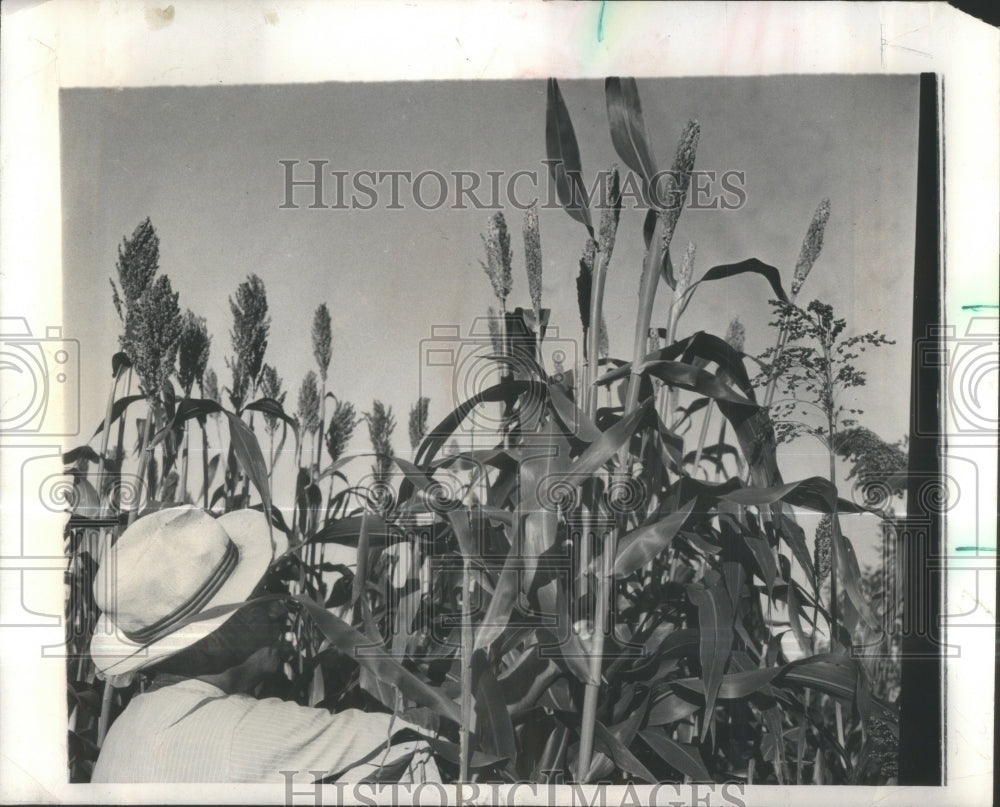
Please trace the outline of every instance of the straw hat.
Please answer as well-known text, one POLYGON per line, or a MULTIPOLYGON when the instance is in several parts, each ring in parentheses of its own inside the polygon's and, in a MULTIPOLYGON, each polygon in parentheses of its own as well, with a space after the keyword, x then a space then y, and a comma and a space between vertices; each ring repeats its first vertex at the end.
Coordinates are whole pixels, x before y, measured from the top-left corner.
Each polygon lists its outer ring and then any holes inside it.
POLYGON ((244 602, 259 583, 272 560, 284 551, 286 542, 280 531, 275 532, 277 546, 272 538, 267 517, 260 511, 240 510, 215 518, 205 511, 189 505, 156 511, 130 525, 106 554, 94 580, 94 598, 102 612, 91 641, 91 654, 98 671, 105 676, 126 675, 189 647, 221 626, 238 610, 219 607, 244 602), (222 611, 197 620, 197 614, 211 611, 222 611))

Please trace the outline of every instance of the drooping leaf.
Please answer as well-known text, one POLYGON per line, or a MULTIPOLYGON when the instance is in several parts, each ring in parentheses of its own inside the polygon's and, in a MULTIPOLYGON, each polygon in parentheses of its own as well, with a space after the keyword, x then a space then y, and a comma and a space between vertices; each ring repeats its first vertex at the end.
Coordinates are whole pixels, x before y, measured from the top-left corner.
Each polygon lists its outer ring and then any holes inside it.
POLYGON ((86 459, 88 462, 99 463, 100 459, 96 451, 90 445, 82 445, 63 453, 62 458, 63 465, 75 465, 80 459, 86 459))
POLYGON ((640 568, 662 551, 668 547, 673 538, 682 527, 694 508, 696 500, 692 499, 675 512, 650 524, 643 525, 622 536, 619 545, 614 567, 615 575, 620 578, 628 575, 640 568))
POLYGON ((724 494, 722 498, 741 505, 760 505, 783 501, 790 505, 814 510, 820 512, 829 513, 833 511, 835 500, 838 511, 853 513, 868 512, 865 508, 843 499, 837 499, 836 489, 827 479, 817 476, 773 487, 743 487, 724 494))
MULTIPOLYGON (((759 405, 736 392, 713 374, 687 363, 662 360, 654 360, 642 363, 639 368, 640 375, 648 375, 656 377, 670 385, 685 389, 715 400, 750 409, 757 409, 759 405)), ((631 366, 611 371, 595 381, 596 385, 603 386, 628 375, 631 371, 631 366)))
POLYGON ((679 406, 675 409, 675 413, 679 413, 682 417, 674 425, 674 430, 678 429, 697 412, 703 409, 710 403, 711 399, 704 397, 700 397, 695 400, 687 407, 679 406))
POLYGON ((578 145, 572 123, 558 84, 554 78, 549 78, 547 88, 546 145, 550 177, 554 183, 560 203, 571 217, 585 225, 591 238, 594 234, 589 210, 585 202, 585 191, 578 145))
POLYGON ((662 730, 651 728, 639 731, 639 736, 648 744, 651 749, 674 769, 683 775, 690 777, 695 782, 709 782, 713 781, 696 746, 675 741, 662 730))
MULTIPOLYGON (((112 408, 111 423, 117 421, 124 413, 128 406, 135 402, 145 400, 145 395, 133 395, 126 396, 115 401, 112 408)), ((91 439, 101 433, 104 427, 104 420, 102 420, 96 429, 91 439)))
POLYGON ((508 379, 475 394, 463 402, 426 434, 415 461, 416 466, 428 466, 441 448, 470 413, 480 404, 514 400, 526 393, 533 404, 544 401, 547 395, 547 387, 541 381, 508 379))
POLYGON ((783 302, 788 302, 788 298, 781 284, 780 274, 776 268, 764 263, 755 257, 737 263, 720 265, 711 268, 696 282, 689 287, 681 312, 686 308, 697 286, 704 282, 726 278, 746 273, 756 273, 765 278, 770 285, 776 297, 783 302))
MULTIPOLYGON (((701 458, 713 462, 716 468, 722 471, 724 467, 722 459, 726 456, 731 456, 734 458, 739 458, 739 453, 735 447, 726 443, 718 443, 702 447, 701 458)), ((684 464, 691 464, 697 459, 697 451, 693 450, 684 455, 682 459, 684 464)))
POLYGON ((209 399, 201 399, 185 398, 178 406, 166 425, 155 434, 149 444, 149 448, 156 446, 183 423, 192 418, 203 418, 208 415, 222 412, 231 417, 236 417, 233 413, 226 410, 217 402, 209 399))
POLYGON ((246 405, 243 411, 259 411, 266 414, 280 419, 286 423, 292 429, 294 434, 298 437, 298 424, 296 420, 285 412, 281 403, 273 398, 264 397, 246 405))
POLYGON ((130 368, 132 365, 127 353, 124 351, 118 351, 112 357, 112 376, 117 377, 123 371, 130 368))

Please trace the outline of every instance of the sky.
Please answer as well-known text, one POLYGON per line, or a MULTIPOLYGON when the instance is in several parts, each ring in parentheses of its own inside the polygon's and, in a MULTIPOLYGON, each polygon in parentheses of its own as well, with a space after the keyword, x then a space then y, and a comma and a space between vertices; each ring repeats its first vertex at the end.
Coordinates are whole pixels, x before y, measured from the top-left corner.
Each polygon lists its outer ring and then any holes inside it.
MULTIPOLYGON (((102 418, 120 326, 110 296, 118 244, 148 215, 160 237, 160 267, 180 294, 180 305, 206 318, 213 341, 209 364, 227 384, 225 357, 231 355, 229 298, 250 272, 260 276, 267 289, 272 331, 265 359, 282 375, 293 412, 300 380, 313 363, 310 336, 313 311, 324 301, 333 314, 333 356, 328 389, 363 411, 378 397, 397 414, 396 450, 407 452, 406 413, 419 394, 429 395, 432 424, 459 403, 441 371, 421 369, 437 325, 467 332, 496 300, 479 263, 488 210, 420 209, 404 185, 398 209, 388 209, 388 184, 372 210, 310 209, 311 190, 295 190, 298 209, 285 209, 285 160, 298 160, 296 179, 309 178, 308 160, 321 160, 350 178, 362 171, 459 172, 539 172, 541 197, 549 195, 545 172, 545 81, 477 81, 61 90, 60 103, 63 198, 64 334, 81 340, 81 421, 89 434, 102 418)), ((827 197, 832 207, 824 249, 799 299, 828 301, 854 332, 879 329, 898 342, 867 358, 868 386, 857 396, 865 424, 891 442, 907 432, 916 172, 918 80, 916 76, 789 76, 783 77, 638 79, 638 86, 652 148, 661 167, 668 168, 685 121, 697 119, 701 127, 696 169, 743 172, 746 201, 738 210, 685 210, 673 239, 675 261, 689 241, 696 245, 695 278, 711 266, 755 257, 778 268, 787 286, 815 207, 827 197)), ((539 214, 543 261, 543 302, 566 350, 573 351, 581 336, 574 284, 586 232, 561 209, 542 209, 539 214)), ((702 285, 680 324, 679 335, 706 328, 721 335, 737 315, 747 328, 746 352, 759 353, 774 343, 768 328, 770 289, 758 276, 702 285)), ((605 292, 611 355, 629 359, 642 256, 642 209, 624 210, 605 292)), ((560 81, 588 178, 618 162, 608 131, 603 81, 560 81)), ((825 473, 823 448, 801 442, 782 448, 780 460, 786 480, 825 473)), ((519 210, 507 207, 514 259, 514 289, 507 306, 529 305, 519 210)), ((654 323, 663 321, 669 290, 661 284, 654 323)), ((336 201, 336 184, 328 177, 324 185, 327 204, 336 201)), ((349 448, 367 450, 363 426, 349 448)))

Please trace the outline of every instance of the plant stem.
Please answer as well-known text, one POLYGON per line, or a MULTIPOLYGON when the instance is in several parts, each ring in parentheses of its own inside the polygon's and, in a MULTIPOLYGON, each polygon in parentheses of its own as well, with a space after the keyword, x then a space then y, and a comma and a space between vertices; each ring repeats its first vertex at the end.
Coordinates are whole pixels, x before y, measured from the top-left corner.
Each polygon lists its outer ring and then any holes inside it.
POLYGON ((590 653, 588 669, 590 680, 586 683, 583 710, 581 720, 581 733, 578 757, 577 778, 581 783, 585 782, 591 765, 597 708, 602 675, 603 650, 605 630, 605 608, 610 597, 610 583, 616 535, 615 529, 605 533, 601 557, 602 567, 598 580, 595 601, 593 630, 590 641, 590 653))
POLYGON ((472 622, 472 591, 473 587, 470 558, 464 556, 462 571, 462 625, 461 632, 462 650, 461 673, 461 706, 462 724, 460 730, 460 765, 459 782, 470 782, 470 726, 472 719, 472 655, 474 648, 474 634, 472 622))
POLYGON ((320 419, 318 431, 318 437, 314 445, 313 466, 312 473, 313 477, 318 476, 322 453, 323 439, 325 432, 326 386, 326 379, 324 375, 321 381, 320 396, 320 419))
MULTIPOLYGON (((617 541, 617 529, 613 529, 605 536, 602 554, 604 567, 599 577, 595 608, 594 629, 591 642, 590 679, 586 686, 583 712, 581 718, 581 734, 578 761, 578 778, 585 778, 590 769, 601 675, 605 634, 604 616, 610 602, 613 585, 612 571, 617 541)), ((667 246, 664 242, 665 218, 658 214, 650 242, 644 258, 639 297, 639 308, 634 336, 632 369, 628 382, 623 417, 627 417, 637 409, 641 378, 638 369, 644 356, 659 277, 659 268, 663 253, 667 246)), ((631 455, 628 441, 618 455, 618 474, 627 477, 631 475, 631 455)))
POLYGON ((109 393, 106 409, 106 413, 102 432, 101 445, 99 456, 97 476, 97 488, 99 497, 102 502, 101 515, 105 515, 102 496, 104 487, 105 466, 110 438, 111 420, 113 413, 113 408, 118 385, 122 371, 120 367, 118 372, 114 377, 112 387, 109 393))
POLYGON ((597 262, 592 282, 591 299, 590 328, 588 334, 588 360, 589 366, 592 370, 585 398, 587 415, 593 421, 596 417, 598 389, 595 385, 599 375, 600 326, 603 306, 603 299, 607 272, 610 256, 607 252, 602 251, 597 262))
POLYGON ((210 496, 209 463, 208 454, 209 448, 207 434, 207 424, 203 422, 200 425, 202 436, 202 444, 203 448, 202 453, 203 484, 204 490, 204 509, 209 510, 210 496))
MULTIPOLYGON (((125 417, 124 412, 118 423, 118 432, 114 457, 123 462, 124 458, 124 451, 123 449, 124 441, 125 417)), ((129 395, 131 391, 132 375, 131 367, 129 370, 125 388, 125 396, 129 395)), ((113 509, 117 511, 120 503, 120 498, 116 501, 109 501, 109 506, 113 509)), ((121 468, 119 468, 119 481, 121 478, 121 468)), ((120 497, 120 489, 116 495, 120 497)))
POLYGON ((146 447, 151 439, 154 415, 153 404, 150 400, 148 407, 147 415, 144 427, 144 432, 142 441, 140 445, 140 457, 137 475, 138 479, 135 507, 129 511, 128 525, 134 524, 140 510, 142 491, 146 483, 145 478, 148 464, 149 452, 146 447))
POLYGON ((180 475, 179 482, 179 502, 185 503, 187 498, 188 465, 189 459, 189 449, 190 437, 189 422, 186 422, 184 428, 184 440, 182 449, 180 475))

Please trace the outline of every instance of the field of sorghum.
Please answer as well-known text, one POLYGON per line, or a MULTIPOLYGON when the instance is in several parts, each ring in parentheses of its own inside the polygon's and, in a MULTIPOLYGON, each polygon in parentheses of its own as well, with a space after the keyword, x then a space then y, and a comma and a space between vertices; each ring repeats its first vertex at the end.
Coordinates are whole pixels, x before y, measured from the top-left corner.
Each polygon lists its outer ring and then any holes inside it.
MULTIPOLYGON (((287 663, 266 693, 333 710, 351 707, 390 711, 439 731, 433 747, 446 779, 462 781, 734 781, 754 783, 881 784, 894 778, 898 694, 891 570, 863 574, 839 516, 866 510, 843 496, 835 460, 847 460, 857 480, 893 478, 905 465, 905 451, 863 428, 849 391, 866 383, 860 354, 888 342, 880 333, 854 334, 823 301, 798 302, 820 250, 831 205, 820 202, 790 274, 753 258, 696 272, 694 246, 670 250, 697 155, 699 124, 684 126, 669 172, 660 170, 632 80, 608 79, 605 94, 613 144, 647 200, 645 248, 631 352, 614 358, 604 325, 603 296, 617 235, 623 181, 616 167, 606 172, 602 203, 589 204, 571 119, 556 81, 549 81, 546 139, 553 180, 565 211, 582 225, 577 286, 585 358, 579 367, 545 366, 542 352, 549 312, 542 301, 542 245, 536 208, 527 209, 521 225, 529 300, 512 306, 514 251, 506 217, 495 211, 486 222, 484 268, 498 301, 488 317, 496 379, 432 427, 426 398, 418 397, 408 415, 409 459, 393 451, 396 415, 378 400, 362 412, 330 386, 331 316, 325 304, 314 311, 311 348, 316 366, 302 380, 293 404, 278 369, 266 362, 270 323, 265 285, 251 273, 230 298, 232 325, 225 383, 208 366, 215 347, 203 319, 181 306, 158 262, 158 236, 147 218, 121 244, 111 296, 122 327, 104 419, 90 441, 63 456, 75 486, 67 529, 71 780, 86 781, 108 726, 145 681, 99 681, 86 654, 97 613, 91 588, 95 568, 122 528, 151 510, 190 501, 217 514, 251 506, 268 511, 290 547, 269 572, 269 590, 288 596, 287 663), (774 347, 755 358, 744 353, 744 325, 721 322, 717 333, 684 330, 683 315, 693 296, 744 273, 757 275, 773 306, 774 347), (829 455, 829 474, 786 483, 778 469, 777 446, 793 439, 819 440, 829 455), (451 440, 471 422, 491 448, 463 450, 451 440), (812 542, 795 519, 802 509, 824 514, 812 542), (294 461, 294 490, 274 485, 276 465, 294 461), (671 298, 666 322, 652 321, 658 292, 671 298), (124 446, 126 419, 139 419, 139 445, 124 446), (367 435, 371 451, 348 450, 367 435)), ((870 512, 892 529, 891 511, 870 512)))

